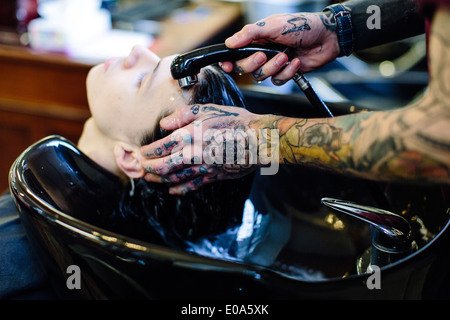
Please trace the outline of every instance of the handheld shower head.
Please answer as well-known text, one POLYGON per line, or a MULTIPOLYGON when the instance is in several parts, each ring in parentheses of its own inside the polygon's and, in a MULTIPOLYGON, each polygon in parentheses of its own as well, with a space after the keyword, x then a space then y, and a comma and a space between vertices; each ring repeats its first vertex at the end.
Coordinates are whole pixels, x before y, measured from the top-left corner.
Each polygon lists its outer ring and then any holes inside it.
POLYGON ((187 53, 175 57, 171 65, 171 73, 173 78, 178 81, 180 87, 182 88, 190 86, 197 82, 197 75, 203 67, 222 61, 234 61, 242 59, 260 51, 265 53, 269 59, 273 57, 280 52, 286 51, 286 47, 278 45, 252 44, 242 48, 232 49, 228 48, 225 44, 218 44, 197 49, 187 53))
MULTIPOLYGON (((286 52, 289 47, 275 44, 270 44, 254 43, 241 48, 231 49, 224 44, 218 44, 200 48, 184 54, 179 55, 172 60, 171 69, 171 73, 173 78, 178 81, 179 87, 184 88, 194 85, 198 81, 197 76, 202 68, 215 63, 223 61, 236 61, 247 57, 257 52, 264 52, 269 59, 281 52, 286 52)), ((333 117, 333 115, 325 104, 318 96, 302 73, 298 72, 293 79, 304 93, 312 105, 317 107, 322 111, 324 116, 333 117)))

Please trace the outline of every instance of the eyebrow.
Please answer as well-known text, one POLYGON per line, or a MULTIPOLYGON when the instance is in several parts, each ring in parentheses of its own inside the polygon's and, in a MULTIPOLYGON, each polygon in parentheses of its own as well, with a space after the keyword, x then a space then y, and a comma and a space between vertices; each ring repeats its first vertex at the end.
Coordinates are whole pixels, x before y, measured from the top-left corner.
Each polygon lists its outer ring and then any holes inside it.
POLYGON ((152 83, 153 79, 155 76, 155 75, 157 72, 161 63, 162 59, 160 59, 157 64, 153 70, 152 74, 148 82, 148 83, 152 83))

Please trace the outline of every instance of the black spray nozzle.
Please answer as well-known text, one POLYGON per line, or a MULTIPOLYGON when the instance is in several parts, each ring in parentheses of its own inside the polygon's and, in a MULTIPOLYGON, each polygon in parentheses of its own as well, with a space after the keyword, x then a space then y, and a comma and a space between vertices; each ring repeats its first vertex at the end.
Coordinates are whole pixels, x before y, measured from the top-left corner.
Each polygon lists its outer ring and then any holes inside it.
MULTIPOLYGON (((247 57, 257 52, 264 52, 269 60, 277 54, 281 52, 288 52, 289 48, 285 46, 276 44, 253 43, 241 48, 231 49, 224 44, 219 44, 203 47, 175 57, 171 65, 171 73, 173 78, 178 81, 180 87, 183 88, 191 86, 198 82, 197 76, 202 68, 223 61, 236 61, 247 57)), ((319 109, 325 117, 333 116, 329 109, 312 88, 309 82, 302 73, 298 72, 293 79, 304 93, 312 105, 319 109)))
POLYGON ((224 61, 236 61, 247 57, 257 52, 264 52, 269 59, 273 57, 280 52, 284 52, 287 48, 284 46, 273 44, 251 44, 245 47, 233 49, 228 48, 225 44, 217 44, 194 50, 185 54, 179 55, 172 61, 171 68, 172 77, 179 82, 180 87, 186 87, 195 84, 197 81, 197 75, 203 67, 224 61))

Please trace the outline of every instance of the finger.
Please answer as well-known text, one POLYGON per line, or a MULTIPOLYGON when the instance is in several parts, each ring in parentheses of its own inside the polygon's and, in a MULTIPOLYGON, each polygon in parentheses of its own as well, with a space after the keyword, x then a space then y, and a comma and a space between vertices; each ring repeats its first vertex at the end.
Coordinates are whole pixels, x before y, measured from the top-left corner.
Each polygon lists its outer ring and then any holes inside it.
MULTIPOLYGON (((162 176, 166 176, 178 170, 186 168, 193 165, 202 165, 203 158, 202 154, 203 148, 201 144, 193 144, 193 145, 189 144, 185 146, 181 151, 175 152, 169 156, 162 157, 155 159, 142 159, 142 166, 146 172, 151 174, 147 177, 148 181, 161 182, 165 182, 157 180, 162 176), (155 177, 156 174, 160 177, 155 177)), ((203 169, 198 169, 199 173, 203 171, 203 169)))
POLYGON ((147 172, 147 174, 146 172, 143 178, 147 181, 150 182, 161 183, 163 182, 161 178, 161 176, 151 173, 147 172))
POLYGON ((216 176, 206 175, 202 175, 184 183, 173 186, 169 188, 169 193, 172 194, 180 195, 184 195, 189 192, 196 190, 203 186, 214 182, 218 180, 214 177, 216 176))
POLYGON ((168 156, 156 159, 148 160, 143 160, 142 165, 145 171, 146 172, 151 174, 146 178, 150 181, 157 182, 164 182, 162 181, 158 181, 158 178, 154 175, 161 176, 165 176, 171 173, 190 165, 191 159, 185 159, 182 151, 180 151, 168 156))
POLYGON ((191 180, 200 176, 203 175, 209 174, 209 171, 206 165, 193 165, 188 167, 183 168, 173 173, 164 176, 160 176, 152 174, 149 174, 147 181, 162 183, 169 183, 174 184, 172 183, 180 184, 186 182, 187 180, 191 180))
POLYGON ((174 130, 183 127, 197 119, 200 115, 199 116, 200 110, 200 105, 196 104, 197 105, 188 105, 177 108, 175 112, 164 118, 160 121, 160 125, 162 129, 169 130, 174 130))
POLYGON ((267 56, 262 52, 257 52, 252 55, 244 59, 240 60, 235 63, 235 66, 234 71, 239 74, 250 73, 252 73, 261 68, 261 67, 267 60, 267 56))
POLYGON ((277 74, 273 75, 272 78, 272 83, 278 86, 282 85, 288 81, 293 78, 300 68, 301 64, 301 62, 298 58, 294 58, 288 65, 277 74))
POLYGON ((284 53, 281 52, 271 59, 260 68, 253 72, 252 74, 255 79, 255 80, 260 81, 264 80, 269 77, 280 72, 280 70, 284 68, 288 62, 288 56, 284 53))
POLYGON ((186 146, 191 144, 193 138, 191 132, 186 128, 182 128, 174 131, 170 135, 152 143, 148 145, 141 147, 141 154, 148 159, 153 159, 161 157, 165 157, 175 152, 179 151, 186 146))
POLYGON ((247 24, 239 31, 230 37, 225 40, 226 46, 230 48, 239 48, 247 45, 251 43, 252 41, 260 39, 265 37, 266 35, 262 34, 263 29, 261 29, 258 25, 254 24, 247 24))
POLYGON ((231 62, 227 61, 225 62, 221 62, 221 66, 224 71, 228 73, 232 72, 234 69, 234 64, 231 62))

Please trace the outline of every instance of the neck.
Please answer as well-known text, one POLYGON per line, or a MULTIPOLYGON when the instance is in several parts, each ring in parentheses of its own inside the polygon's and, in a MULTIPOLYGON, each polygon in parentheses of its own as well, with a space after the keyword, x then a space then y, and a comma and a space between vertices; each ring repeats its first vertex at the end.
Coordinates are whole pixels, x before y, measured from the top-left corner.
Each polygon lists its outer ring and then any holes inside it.
POLYGON ((90 158, 101 166, 107 170, 120 177, 124 175, 117 165, 113 152, 116 141, 113 140, 102 133, 98 128, 92 118, 89 118, 84 125, 83 131, 78 142, 78 148, 90 158))

